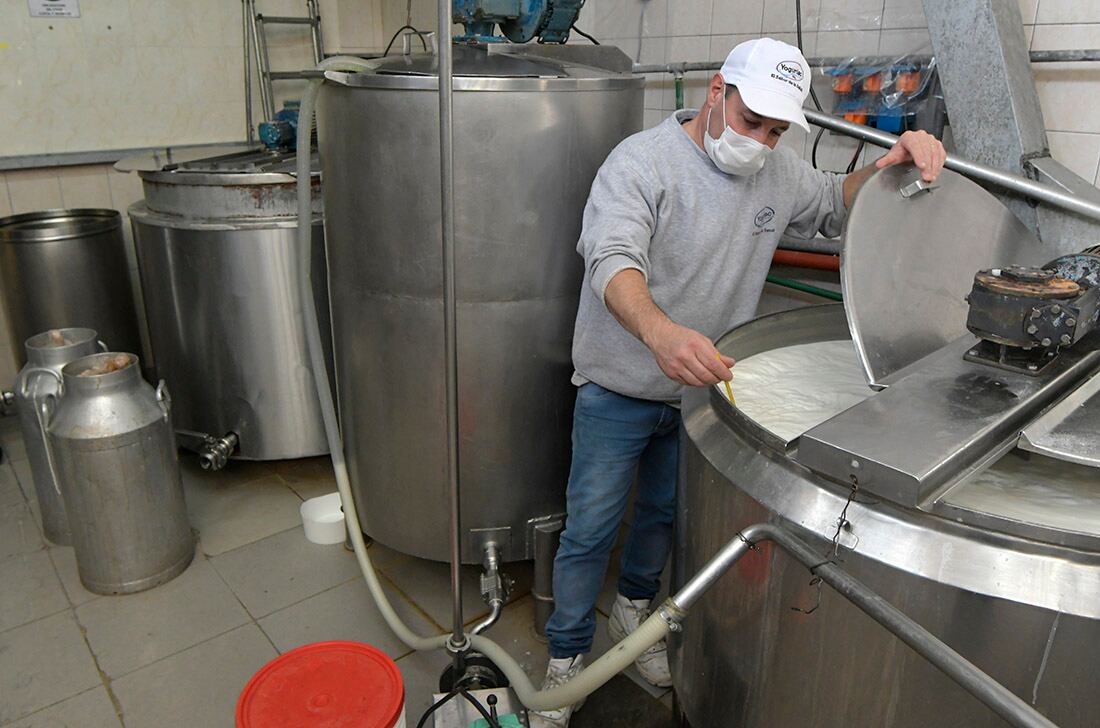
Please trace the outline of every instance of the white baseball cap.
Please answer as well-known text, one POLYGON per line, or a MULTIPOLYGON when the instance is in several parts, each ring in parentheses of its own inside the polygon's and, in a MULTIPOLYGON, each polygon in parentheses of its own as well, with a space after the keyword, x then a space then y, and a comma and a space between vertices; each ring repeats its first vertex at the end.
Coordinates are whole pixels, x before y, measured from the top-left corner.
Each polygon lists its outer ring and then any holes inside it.
POLYGON ((761 116, 790 122, 809 132, 809 127, 802 109, 810 90, 811 76, 810 66, 799 49, 786 43, 765 37, 744 42, 733 48, 719 72, 726 83, 737 88, 743 101, 751 111, 761 116))

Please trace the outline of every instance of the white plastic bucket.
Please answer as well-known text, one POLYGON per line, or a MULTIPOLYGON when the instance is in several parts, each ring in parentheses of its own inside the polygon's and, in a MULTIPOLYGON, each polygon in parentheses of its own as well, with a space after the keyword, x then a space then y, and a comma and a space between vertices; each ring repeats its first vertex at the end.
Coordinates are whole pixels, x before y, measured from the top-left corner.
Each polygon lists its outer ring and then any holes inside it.
POLYGON ((302 503, 300 510, 305 536, 310 542, 318 544, 334 544, 344 542, 346 537, 345 518, 342 510, 340 495, 337 491, 326 495, 309 499, 302 503))

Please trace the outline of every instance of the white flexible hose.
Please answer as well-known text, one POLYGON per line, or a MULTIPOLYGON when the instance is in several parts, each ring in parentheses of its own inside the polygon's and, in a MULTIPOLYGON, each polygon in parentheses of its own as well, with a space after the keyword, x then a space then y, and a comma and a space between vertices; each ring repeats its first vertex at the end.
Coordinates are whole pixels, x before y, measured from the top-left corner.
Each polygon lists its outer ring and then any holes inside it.
MULTIPOLYGON (((310 137, 316 100, 323 78, 310 81, 300 107, 296 152, 298 221, 298 284, 314 382, 317 392, 338 489, 355 554, 371 595, 388 626, 409 649, 428 651, 446 647, 450 634, 426 637, 416 634, 403 623, 386 597, 368 555, 351 489, 321 338, 311 280, 312 234, 310 137)), ((537 691, 521 666, 497 643, 481 635, 467 635, 472 647, 495 663, 507 677, 521 702, 531 710, 549 710, 576 703, 600 687, 668 633, 669 625, 655 613, 635 631, 566 684, 546 691, 537 691)), ((327 59, 318 66, 318 70, 362 71, 373 70, 374 65, 360 58, 340 56, 327 59)))

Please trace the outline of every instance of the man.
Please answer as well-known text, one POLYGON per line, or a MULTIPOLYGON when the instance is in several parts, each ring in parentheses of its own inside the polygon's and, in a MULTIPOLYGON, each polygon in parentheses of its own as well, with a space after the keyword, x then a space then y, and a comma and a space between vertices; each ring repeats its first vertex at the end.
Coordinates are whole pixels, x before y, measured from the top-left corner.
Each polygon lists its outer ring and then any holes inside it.
MULTIPOLYGON (((908 132, 877 164, 846 176, 817 171, 788 149, 775 146, 791 124, 810 130, 802 111, 811 80, 810 66, 797 48, 764 37, 738 45, 712 80, 702 109, 679 111, 660 125, 627 138, 608 156, 592 186, 578 248, 587 265, 573 344, 574 382, 579 387, 574 417, 573 457, 567 493, 567 521, 555 562, 554 591, 556 609, 547 626, 551 660, 543 687, 559 686, 579 673, 595 631, 595 604, 633 483, 637 480, 633 523, 623 551, 617 597, 608 624, 612 638, 621 639, 646 619, 670 551, 678 464, 679 402, 683 386, 708 386, 730 378, 734 359, 719 354, 712 340, 753 316, 781 233, 838 236, 854 194, 875 169, 912 160, 930 181, 940 173, 946 154, 941 143, 925 132, 908 132)), ((662 687, 672 684, 663 642, 638 659, 636 666, 645 680, 662 687)), ((564 728, 578 705, 532 715, 532 726, 564 728)))

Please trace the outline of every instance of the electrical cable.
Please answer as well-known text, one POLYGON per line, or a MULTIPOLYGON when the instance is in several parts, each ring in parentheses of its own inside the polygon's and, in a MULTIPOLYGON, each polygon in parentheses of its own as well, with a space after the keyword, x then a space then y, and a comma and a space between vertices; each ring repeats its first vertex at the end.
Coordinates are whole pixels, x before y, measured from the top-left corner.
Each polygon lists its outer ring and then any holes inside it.
POLYGON ((583 31, 577 27, 575 23, 571 26, 571 30, 575 31, 581 36, 589 40, 595 45, 601 45, 599 41, 597 40, 591 35, 583 31))
POLYGON ((864 149, 865 145, 865 140, 860 140, 853 156, 846 170, 846 174, 850 174, 854 172, 860 155, 864 149))
POLYGON ((487 722, 489 728, 501 728, 499 721, 490 714, 478 699, 465 689, 460 689, 459 692, 467 701, 471 703, 487 722))
POLYGON ((429 717, 437 710, 454 697, 460 693, 456 690, 453 690, 430 706, 421 717, 416 725, 416 728, 424 728, 429 717))
POLYGON ((819 144, 825 130, 823 127, 818 130, 812 147, 811 156, 811 163, 814 169, 818 169, 817 160, 817 153, 819 144))
POLYGON ((382 55, 384 57, 388 55, 395 41, 402 32, 406 30, 410 30, 414 32, 421 41, 424 51, 427 52, 428 48, 427 44, 422 32, 410 25, 406 24, 397 30, 391 38, 382 55))

